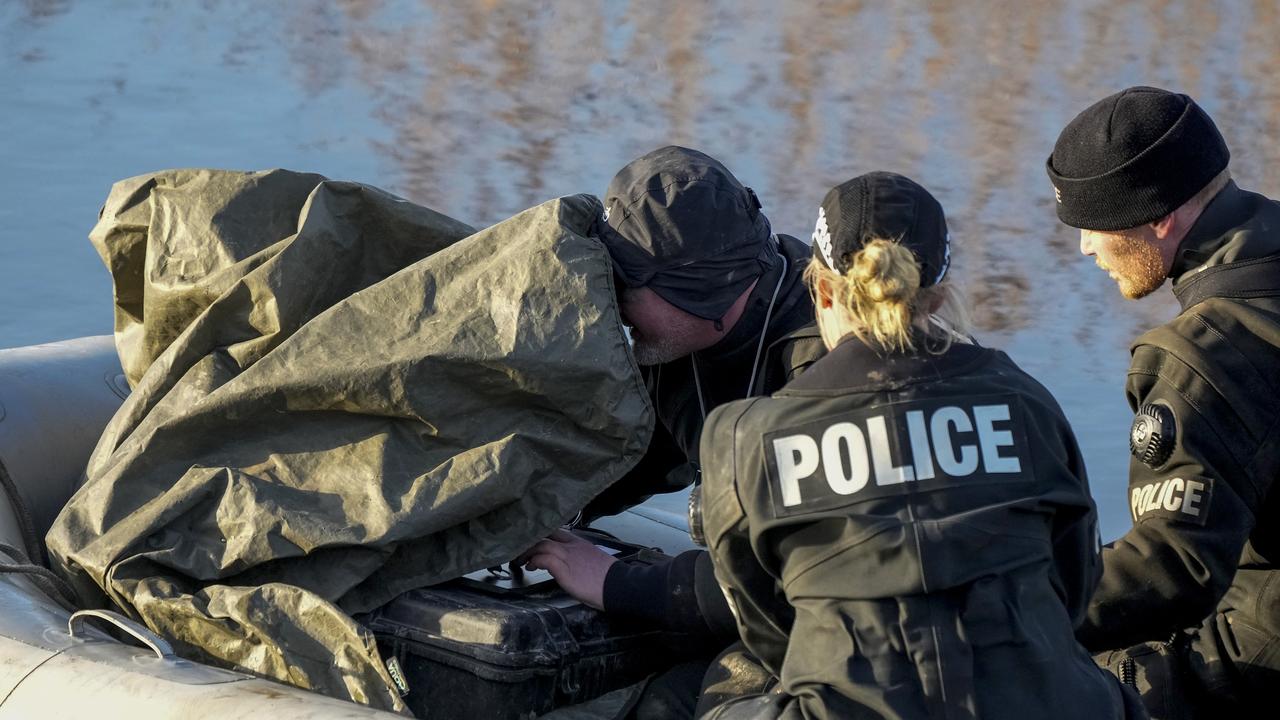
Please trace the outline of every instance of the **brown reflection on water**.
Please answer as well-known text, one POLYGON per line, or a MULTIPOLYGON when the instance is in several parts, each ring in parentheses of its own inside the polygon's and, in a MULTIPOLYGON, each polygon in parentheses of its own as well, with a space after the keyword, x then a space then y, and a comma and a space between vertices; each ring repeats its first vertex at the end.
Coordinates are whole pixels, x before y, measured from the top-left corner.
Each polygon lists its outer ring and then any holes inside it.
MULTIPOLYGON (((1077 234, 1058 225, 1043 164, 1059 128, 1087 104, 1126 85, 1147 83, 1187 90, 1211 110, 1234 150, 1233 168, 1242 185, 1274 193, 1279 189, 1280 85, 1272 78, 1280 59, 1280 11, 1273 0, 1226 4, 1205 0, 990 0, 763 2, 752 0, 509 3, 492 0, 458 3, 423 0, 315 0, 290 3, 210 2, 190 11, 156 1, 139 12, 140 63, 149 49, 182 42, 223 43, 222 63, 239 72, 263 71, 264 57, 280 49, 302 114, 309 97, 344 91, 356 99, 349 112, 369 118, 366 143, 384 162, 383 186, 477 225, 496 221, 555 195, 602 191, 615 169, 642 152, 670 142, 695 146, 721 158, 759 192, 776 230, 807 238, 818 201, 829 186, 863 172, 882 168, 908 174, 932 190, 945 205, 957 247, 955 276, 967 286, 980 330, 1009 334, 1026 331, 1108 345, 1170 315, 1169 298, 1121 304, 1111 281, 1077 253, 1077 234), (1098 318, 1126 325, 1124 332, 1100 334, 1098 318)), ((72 0, 21 0, 5 33, 55 23, 78 6, 72 0)), ((108 117, 129 77, 129 63, 119 63, 116 78, 88 99, 90 110, 108 117)), ((162 102, 174 104, 209 90, 176 82, 163 88, 162 102)), ((27 63, 55 56, 64 49, 36 44, 21 50, 27 63)))
POLYGON ((601 24, 599 14, 561 6, 550 10, 500 3, 425 4, 432 20, 409 31, 363 26, 350 46, 362 66, 360 77, 374 89, 378 116, 391 129, 391 140, 378 144, 399 172, 395 187, 408 196, 475 223, 492 222, 558 193, 567 178, 561 163, 573 151, 562 146, 563 139, 576 133, 577 113, 600 95, 587 71, 600 57, 601 24))
POLYGON ((34 23, 52 19, 67 12, 71 9, 71 0, 21 0, 18 4, 22 11, 25 20, 34 23))
POLYGON ((950 7, 946 18, 935 18, 929 27, 957 26, 961 32, 938 36, 940 56, 962 61, 949 77, 948 86, 963 80, 966 90, 957 97, 957 128, 966 141, 960 151, 970 161, 970 176, 953 211, 965 253, 974 319, 981 329, 1007 330, 1025 326, 1034 309, 1030 304, 1028 274, 1043 271, 1020 250, 1046 234, 1047 224, 1030 211, 1043 184, 1031 180, 1030 162, 1010 162, 1015 156, 1029 160, 1040 154, 1028 127, 1037 116, 1031 78, 1036 68, 1042 12, 1019 13, 1015 3, 988 3, 977 12, 967 5, 961 13, 950 7))
POLYGON ((830 0, 775 2, 756 0, 554 0, 536 3, 440 0, 150 1, 14 0, 0 3, 0 84, 5 90, 1 155, 11 171, 0 214, 13 242, 0 242, 0 297, 15 311, 0 320, 0 347, 107 330, 110 315, 93 315, 108 291, 83 236, 111 179, 183 162, 240 166, 277 162, 371 182, 476 225, 493 223, 553 196, 602 191, 619 166, 660 144, 683 143, 717 156, 758 192, 775 230, 808 238, 822 194, 835 183, 878 168, 908 174, 929 188, 946 207, 955 244, 954 277, 967 288, 982 341, 1003 348, 1060 394, 1099 479, 1105 536, 1113 538, 1128 521, 1123 499, 1129 413, 1121 395, 1129 341, 1177 309, 1168 291, 1137 302, 1122 301, 1112 281, 1078 252, 1078 233, 1059 224, 1043 164, 1061 127, 1089 104, 1128 85, 1152 84, 1190 92, 1213 115, 1233 151, 1232 169, 1241 186, 1280 197, 1280 4, 1274 1, 1160 0, 830 0), (66 264, 73 245, 82 251, 80 264, 66 264), (58 328, 45 333, 19 327, 39 324, 58 328), (58 242, 27 246, 33 236, 58 242))
POLYGON ((674 142, 689 144, 697 135, 697 125, 703 114, 704 95, 701 85, 709 70, 704 53, 710 7, 706 3, 672 2, 647 4, 653 11, 638 25, 633 47, 643 53, 641 46, 649 36, 662 38, 666 51, 662 56, 663 67, 655 75, 655 79, 666 76, 670 85, 669 94, 660 106, 669 123, 669 132, 674 142))
MULTIPOLYGON (((349 62, 344 34, 345 17, 339 8, 327 5, 309 7, 289 6, 287 22, 292 31, 307 39, 306 42, 291 43, 286 48, 301 87, 305 94, 318 94, 338 86, 347 70, 349 62)), ((224 57, 224 62, 232 64, 252 57, 253 53, 229 52, 224 57)), ((252 37, 258 42, 262 42, 261 35, 255 32, 252 37)))
MULTIPOLYGON (((4 49, 5 45, 10 44, 6 35, 25 31, 47 25, 70 9, 70 0, 22 0, 15 5, 19 13, 18 22, 5 33, 0 34, 0 50, 4 49)), ((15 57, 20 63, 27 64, 39 63, 48 59, 48 52, 42 47, 29 47, 18 52, 15 57)))

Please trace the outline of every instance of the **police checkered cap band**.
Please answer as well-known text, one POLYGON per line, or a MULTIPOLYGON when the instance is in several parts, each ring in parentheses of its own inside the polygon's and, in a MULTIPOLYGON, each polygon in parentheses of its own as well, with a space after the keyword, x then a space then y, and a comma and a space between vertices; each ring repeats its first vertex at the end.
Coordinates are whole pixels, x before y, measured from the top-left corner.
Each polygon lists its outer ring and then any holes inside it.
POLYGON ((944 279, 951 265, 951 240, 949 231, 945 233, 943 261, 931 285, 936 285, 944 279))
POLYGON ((814 248, 819 250, 822 258, 828 267, 835 267, 835 262, 832 256, 832 247, 831 238, 824 208, 819 207, 816 225, 813 233, 811 239, 814 248))

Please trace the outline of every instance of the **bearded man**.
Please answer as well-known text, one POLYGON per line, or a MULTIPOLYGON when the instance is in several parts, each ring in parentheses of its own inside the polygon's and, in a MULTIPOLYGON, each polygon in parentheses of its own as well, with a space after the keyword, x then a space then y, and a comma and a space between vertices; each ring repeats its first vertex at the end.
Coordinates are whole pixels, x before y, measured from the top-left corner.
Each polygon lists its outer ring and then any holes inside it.
POLYGON ((1228 173, 1229 150, 1210 117, 1188 96, 1150 87, 1134 87, 1110 96, 1085 109, 1062 132, 1047 163, 1061 221, 1080 230, 1080 249, 1113 276, 1125 298, 1143 298, 1171 279, 1182 313, 1134 341, 1126 391, 1135 417, 1130 433, 1129 504, 1134 527, 1102 551, 1103 576, 1077 637, 1104 664, 1138 687, 1153 717, 1256 717, 1280 674, 1280 491, 1275 490, 1280 464, 1280 203, 1237 187, 1228 173))
MULTIPOLYGON (((619 171, 608 187, 600 233, 614 263, 622 318, 629 328, 636 357, 659 420, 647 452, 635 468, 596 499, 584 512, 584 520, 615 513, 652 495, 684 489, 697 481, 699 440, 705 418, 712 409, 732 400, 773 392, 826 352, 815 327, 812 301, 801 277, 812 250, 794 237, 774 234, 754 192, 740 183, 722 163, 698 151, 668 145, 636 159, 619 171)), ((620 563, 586 540, 560 530, 525 554, 530 566, 548 569, 567 592, 586 604, 637 623, 687 633, 702 649, 703 660, 681 664, 649 684, 633 718, 691 718, 708 662, 738 637, 735 622, 705 551, 693 550, 660 564, 620 563)))

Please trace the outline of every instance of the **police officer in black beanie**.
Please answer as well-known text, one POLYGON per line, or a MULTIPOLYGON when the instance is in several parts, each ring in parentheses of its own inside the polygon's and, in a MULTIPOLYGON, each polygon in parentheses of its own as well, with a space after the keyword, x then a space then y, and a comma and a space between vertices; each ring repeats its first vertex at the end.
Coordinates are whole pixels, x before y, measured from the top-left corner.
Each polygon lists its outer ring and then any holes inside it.
POLYGON ((1126 392, 1135 416, 1130 433, 1129 506, 1133 529, 1102 550, 1104 574, 1077 636, 1101 661, 1138 686, 1153 717, 1275 717, 1263 704, 1280 678, 1280 489, 1280 252, 1280 203, 1237 187, 1228 174, 1229 149, 1209 116, 1188 96, 1150 87, 1133 87, 1103 99, 1080 113, 1062 132, 1047 163, 1061 221, 1080 230, 1080 249, 1111 274, 1125 298, 1138 298, 1155 291, 1169 278, 1182 311, 1175 319, 1140 336, 1132 345, 1126 392))
POLYGON ((758 661, 777 682, 774 690, 727 699, 705 694, 698 715, 709 720, 882 718, 886 720, 1144 718, 1136 697, 1096 664, 1073 636, 1098 577, 1097 518, 1073 433, 1052 396, 1001 352, 979 346, 964 334, 960 300, 946 279, 950 242, 941 206, 924 188, 899 174, 865 174, 833 189, 821 204, 808 274, 828 354, 772 396, 732 402, 712 412, 703 435, 703 525, 717 575, 735 610, 744 649, 726 655, 708 675, 714 679, 720 668, 758 661))
MULTIPOLYGON (((800 275, 811 251, 795 237, 774 234, 754 192, 740 183, 722 163, 696 150, 668 145, 627 164, 610 183, 605 198, 606 217, 598 230, 615 264, 621 314, 631 331, 635 353, 659 419, 647 452, 635 468, 592 502, 584 512, 584 521, 620 511, 652 495, 684 489, 697 480, 699 438, 706 415, 723 402, 774 391, 825 352, 813 326, 813 305, 800 275)), ((531 550, 532 566, 548 568, 569 594, 612 615, 637 623, 687 633, 704 660, 683 664, 652 683, 634 715, 640 719, 690 717, 708 660, 737 637, 732 617, 704 551, 689 551, 658 565, 618 562, 585 540, 560 531, 531 550)))

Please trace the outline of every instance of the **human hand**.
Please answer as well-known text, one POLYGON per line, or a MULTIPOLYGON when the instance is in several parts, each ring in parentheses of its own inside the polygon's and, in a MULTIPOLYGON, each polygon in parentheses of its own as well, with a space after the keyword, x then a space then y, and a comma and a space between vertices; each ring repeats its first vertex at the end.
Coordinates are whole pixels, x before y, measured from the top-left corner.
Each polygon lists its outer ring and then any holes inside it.
POLYGON ((546 569, 568 594, 583 603, 598 610, 603 610, 603 589, 605 578, 611 565, 616 562, 616 558, 597 547, 591 542, 565 530, 556 530, 547 538, 541 541, 523 555, 526 569, 546 569))

